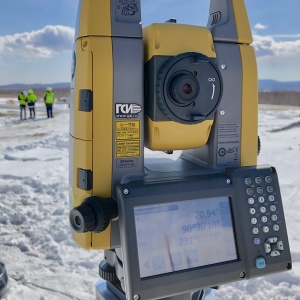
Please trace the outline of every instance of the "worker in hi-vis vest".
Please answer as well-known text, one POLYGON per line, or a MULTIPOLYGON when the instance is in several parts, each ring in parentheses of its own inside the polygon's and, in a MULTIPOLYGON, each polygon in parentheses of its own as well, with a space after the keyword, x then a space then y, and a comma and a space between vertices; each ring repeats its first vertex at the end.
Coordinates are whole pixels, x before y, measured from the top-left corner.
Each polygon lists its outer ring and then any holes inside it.
POLYGON ((20 119, 23 120, 23 119, 26 120, 26 112, 27 96, 27 91, 23 91, 18 94, 18 100, 20 104, 20 119))
POLYGON ((27 100, 28 100, 27 104, 30 112, 30 119, 34 119, 35 117, 35 103, 37 99, 37 96, 35 95, 33 90, 31 89, 29 89, 28 92, 27 100))
POLYGON ((54 99, 54 95, 53 91, 51 87, 49 87, 46 89, 46 93, 44 95, 44 101, 46 105, 47 117, 50 118, 50 117, 53 118, 53 107, 54 99))

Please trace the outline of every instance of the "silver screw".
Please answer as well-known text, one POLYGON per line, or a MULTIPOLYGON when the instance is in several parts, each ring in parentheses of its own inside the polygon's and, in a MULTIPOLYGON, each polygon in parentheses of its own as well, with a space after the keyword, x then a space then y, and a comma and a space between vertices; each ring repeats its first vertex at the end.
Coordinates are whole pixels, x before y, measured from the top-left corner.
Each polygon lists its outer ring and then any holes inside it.
POLYGON ((220 111, 220 115, 223 116, 225 115, 225 110, 223 109, 221 110, 220 111))
POLYGON ((134 300, 139 300, 140 296, 137 294, 136 293, 133 297, 134 300))
POLYGON ((224 70, 228 67, 227 66, 224 62, 222 65, 221 63, 221 69, 224 70))
POLYGON ((244 278, 245 277, 245 273, 243 272, 240 273, 240 278, 244 278))
POLYGON ((229 179, 227 179, 226 182, 228 185, 231 184, 231 180, 229 179))
POLYGON ((124 189, 123 193, 126 195, 130 194, 129 193, 129 190, 128 189, 124 189))

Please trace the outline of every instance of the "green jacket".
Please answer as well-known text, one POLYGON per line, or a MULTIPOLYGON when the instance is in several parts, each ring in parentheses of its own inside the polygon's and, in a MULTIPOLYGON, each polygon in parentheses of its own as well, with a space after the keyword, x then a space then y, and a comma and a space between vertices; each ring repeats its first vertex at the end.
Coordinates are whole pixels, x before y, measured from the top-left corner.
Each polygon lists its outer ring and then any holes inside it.
POLYGON ((18 99, 20 103, 20 105, 26 105, 27 101, 27 97, 22 93, 21 92, 18 96, 18 99))
POLYGON ((28 102, 28 106, 34 106, 37 99, 37 97, 33 92, 33 91, 29 93, 27 97, 28 102))
POLYGON ((46 104, 53 104, 54 102, 54 93, 52 92, 47 91, 44 96, 44 100, 46 104))

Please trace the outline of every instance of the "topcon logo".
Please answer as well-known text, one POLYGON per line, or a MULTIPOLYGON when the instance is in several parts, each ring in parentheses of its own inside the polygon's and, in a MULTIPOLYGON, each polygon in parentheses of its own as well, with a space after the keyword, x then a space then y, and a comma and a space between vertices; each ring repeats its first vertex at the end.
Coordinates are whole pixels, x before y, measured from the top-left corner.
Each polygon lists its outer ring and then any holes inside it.
POLYGON ((216 12, 210 14, 208 23, 210 26, 208 27, 212 27, 218 24, 218 22, 219 24, 222 18, 222 15, 220 11, 216 11, 216 12))
POLYGON ((117 118, 137 118, 142 109, 140 105, 136 104, 116 104, 115 107, 115 114, 117 118))

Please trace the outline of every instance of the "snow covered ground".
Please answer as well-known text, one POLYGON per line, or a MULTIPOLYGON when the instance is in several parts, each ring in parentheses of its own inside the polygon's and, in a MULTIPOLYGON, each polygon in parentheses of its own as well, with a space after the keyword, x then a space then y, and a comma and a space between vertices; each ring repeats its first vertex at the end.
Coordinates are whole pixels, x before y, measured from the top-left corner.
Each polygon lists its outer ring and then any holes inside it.
MULTIPOLYGON (((4 262, 9 276, 9 287, 1 299, 10 300, 68 300, 95 300, 95 285, 98 280, 98 265, 103 256, 102 251, 86 251, 77 246, 72 239, 68 219, 69 208, 68 201, 68 131, 69 109, 67 104, 55 104, 54 109, 54 119, 47 119, 43 103, 37 103, 37 116, 35 120, 19 121, 19 104, 7 104, 7 99, 0 99, 0 261, 4 262)), ((267 163, 276 166, 279 175, 294 267, 292 271, 222 286, 215 293, 216 299, 245 300, 252 299, 259 300, 300 299, 300 177, 300 145, 299 134, 300 108, 281 107, 277 110, 268 106, 260 106, 259 117, 259 132, 262 143, 262 149, 259 158, 259 164, 267 163), (294 123, 295 127, 286 130, 275 132, 269 132, 294 123)))

